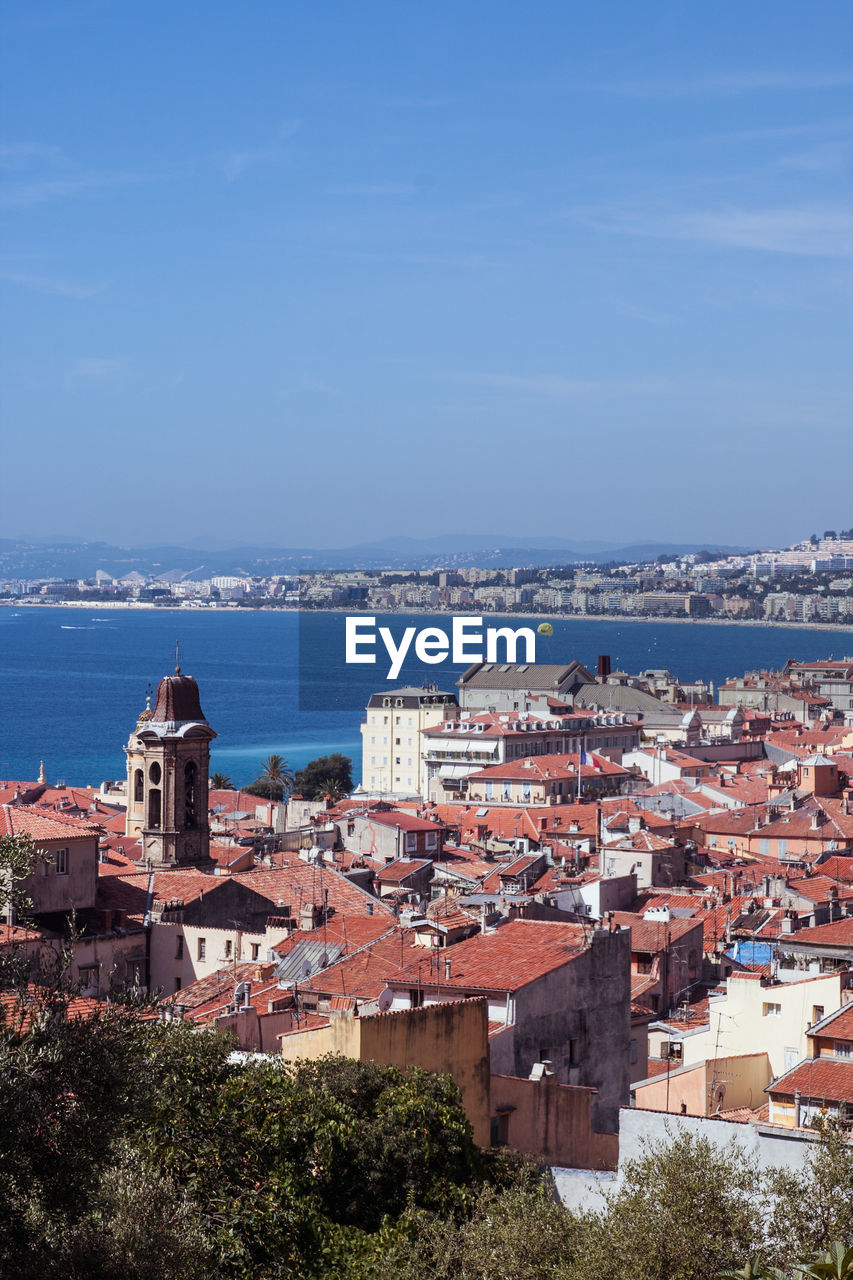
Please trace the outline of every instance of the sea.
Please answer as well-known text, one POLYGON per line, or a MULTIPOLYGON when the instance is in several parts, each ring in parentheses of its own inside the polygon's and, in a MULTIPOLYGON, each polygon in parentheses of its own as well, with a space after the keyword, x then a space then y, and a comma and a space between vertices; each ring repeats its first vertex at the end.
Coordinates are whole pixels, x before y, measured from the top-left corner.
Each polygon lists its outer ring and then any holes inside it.
MULTIPOLYGON (((124 777, 124 746, 145 703, 146 692, 177 665, 198 680, 204 713, 218 735, 212 744, 211 766, 242 786, 257 778, 263 758, 277 752, 296 770, 315 757, 339 751, 352 758, 354 778, 360 778, 360 724, 369 694, 399 685, 433 683, 451 692, 464 666, 429 666, 407 659, 396 682, 385 680, 387 663, 347 665, 344 660, 344 615, 336 613, 234 610, 113 609, 21 606, 0 608, 0 780, 35 780, 42 759, 48 781, 84 786, 124 777)), ((598 655, 609 653, 613 667, 633 672, 665 667, 685 681, 701 678, 717 683, 750 669, 782 666, 786 659, 813 660, 853 653, 853 631, 755 625, 553 618, 554 636, 537 638, 537 662, 560 663, 576 658, 593 669, 598 655)), ((405 626, 450 628, 447 615, 393 615, 375 620, 399 635, 405 626)), ((541 618, 485 618, 484 626, 537 626, 541 618)))

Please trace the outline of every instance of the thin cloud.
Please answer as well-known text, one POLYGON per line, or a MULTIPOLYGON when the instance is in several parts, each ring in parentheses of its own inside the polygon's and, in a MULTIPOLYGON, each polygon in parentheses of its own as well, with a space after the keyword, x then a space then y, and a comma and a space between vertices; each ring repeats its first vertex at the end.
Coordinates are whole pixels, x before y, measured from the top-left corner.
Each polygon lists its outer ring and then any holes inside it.
POLYGON ((78 358, 73 362, 69 372, 72 381, 97 382, 101 383, 114 381, 127 373, 128 363, 125 357, 104 357, 88 356, 78 358))
POLYGON ((414 195, 421 190, 416 184, 389 180, 383 181, 348 184, 329 188, 329 193, 338 196, 401 197, 414 195))
POLYGON ((605 82, 562 86, 580 91, 648 99, 687 98, 725 96, 771 91, 784 92, 798 92, 828 90, 853 86, 853 72, 847 70, 830 72, 756 70, 722 73, 686 80, 668 80, 656 77, 648 79, 605 82))
POLYGON ((51 145, 34 142, 21 142, 19 143, 0 144, 0 169, 13 172, 32 167, 35 161, 59 167, 70 163, 59 148, 51 145))
POLYGON ((78 300, 86 300, 103 292, 108 286, 104 283, 92 284, 49 275, 31 273, 0 267, 0 280, 41 293, 78 300))
POLYGON ((394 109, 429 110, 451 105, 455 99, 448 97, 437 96, 431 97, 407 96, 382 99, 383 105, 394 109))
POLYGON ((673 385, 669 380, 661 378, 621 379, 608 380, 572 378, 563 375, 545 374, 522 375, 471 371, 445 375, 442 380, 492 390, 553 399, 568 399, 598 397, 608 398, 626 395, 659 395, 672 391, 673 385))
POLYGON ((843 206, 825 205, 757 209, 729 208, 719 210, 673 211, 623 208, 613 209, 579 209, 568 213, 570 218, 598 230, 610 233, 709 244, 721 247, 749 249, 771 253, 834 258, 853 258, 853 212, 843 206))
POLYGON ((10 183, 0 190, 0 207, 11 208, 23 208, 89 192, 143 183, 151 180, 150 175, 128 171, 91 171, 60 177, 56 176, 34 177, 24 181, 10 183))
POLYGON ((276 132, 276 141, 263 146, 232 150, 227 153, 222 162, 223 175, 229 183, 234 182, 251 168, 278 163, 289 153, 289 149, 282 144, 291 138, 299 131, 302 123, 298 120, 290 120, 282 123, 276 132))

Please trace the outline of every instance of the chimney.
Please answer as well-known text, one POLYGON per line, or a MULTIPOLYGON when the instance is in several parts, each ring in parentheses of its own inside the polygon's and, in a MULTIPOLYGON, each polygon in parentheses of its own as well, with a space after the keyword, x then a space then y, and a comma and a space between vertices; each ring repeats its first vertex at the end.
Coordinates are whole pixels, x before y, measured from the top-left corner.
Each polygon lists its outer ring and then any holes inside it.
POLYGON ((451 959, 447 957, 444 961, 444 974, 445 980, 449 980, 451 977, 451 959))
POLYGON ((609 655, 599 655, 597 662, 597 674, 599 682, 604 682, 611 672, 611 660, 609 655))

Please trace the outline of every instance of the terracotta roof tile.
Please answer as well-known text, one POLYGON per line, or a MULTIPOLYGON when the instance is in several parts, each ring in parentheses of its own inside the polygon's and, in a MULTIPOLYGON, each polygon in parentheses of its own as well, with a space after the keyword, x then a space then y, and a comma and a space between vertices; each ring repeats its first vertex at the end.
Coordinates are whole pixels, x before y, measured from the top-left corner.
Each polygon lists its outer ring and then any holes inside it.
POLYGON ((806 1060, 770 1084, 765 1091, 772 1096, 792 1097, 797 1090, 805 1098, 817 1101, 853 1103, 853 1062, 845 1062, 829 1058, 819 1058, 806 1060))

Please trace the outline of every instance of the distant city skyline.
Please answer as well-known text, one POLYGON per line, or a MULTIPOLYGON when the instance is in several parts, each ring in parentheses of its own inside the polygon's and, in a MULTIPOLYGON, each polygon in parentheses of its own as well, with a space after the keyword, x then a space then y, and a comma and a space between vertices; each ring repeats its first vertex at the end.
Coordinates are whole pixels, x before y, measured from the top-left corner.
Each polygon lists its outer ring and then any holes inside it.
POLYGON ((264 1, 243 10, 212 0, 201 10, 151 3, 144 10, 97 1, 11 0, 0 17, 3 133, 0 139, 0 386, 5 476, 1 538, 57 536, 139 546, 162 544, 343 548, 391 537, 498 531, 505 544, 552 536, 575 542, 783 545, 850 521, 853 111, 853 9, 841 0, 703 9, 665 0, 652 7, 512 4, 295 8, 264 1))

